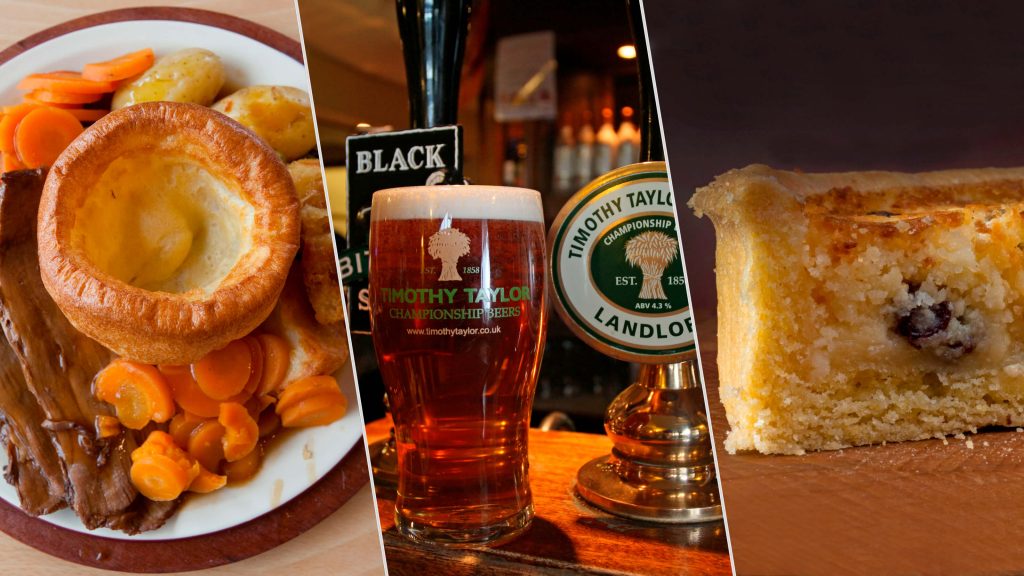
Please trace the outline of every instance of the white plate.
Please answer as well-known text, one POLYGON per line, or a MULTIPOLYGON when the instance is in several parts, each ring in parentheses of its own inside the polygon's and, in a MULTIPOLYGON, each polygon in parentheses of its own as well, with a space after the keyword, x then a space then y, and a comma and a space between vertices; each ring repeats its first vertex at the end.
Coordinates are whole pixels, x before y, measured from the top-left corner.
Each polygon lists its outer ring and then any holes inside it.
MULTIPOLYGON (((356 444, 362 433, 351 366, 347 365, 337 374, 350 408, 344 418, 328 426, 296 430, 271 443, 261 471, 253 480, 236 487, 228 487, 208 495, 190 495, 179 511, 161 529, 135 536, 105 529, 88 531, 73 513, 67 509, 41 518, 66 529, 117 539, 164 540, 198 536, 229 528, 261 516, 300 494, 332 469, 356 444)), ((216 27, 179 21, 146 20, 106 24, 71 32, 38 45, 0 65, 0 104, 19 103, 22 94, 16 88, 17 82, 27 74, 65 69, 76 70, 87 62, 107 60, 125 52, 151 47, 159 57, 180 48, 199 47, 209 49, 220 56, 226 67, 229 88, 258 84, 290 85, 308 91, 308 81, 304 66, 285 54, 246 36, 216 27)), ((0 497, 17 507, 19 498, 13 487, 0 480, 0 497)), ((6 454, 0 451, 0 465, 7 465, 6 454)))

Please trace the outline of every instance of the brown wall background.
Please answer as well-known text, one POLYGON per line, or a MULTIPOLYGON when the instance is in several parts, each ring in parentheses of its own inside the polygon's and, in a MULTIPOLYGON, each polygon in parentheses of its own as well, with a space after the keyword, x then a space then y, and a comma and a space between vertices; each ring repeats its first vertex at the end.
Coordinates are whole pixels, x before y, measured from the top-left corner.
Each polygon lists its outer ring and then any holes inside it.
POLYGON ((676 0, 644 0, 669 159, 696 317, 713 312, 715 306, 713 229, 708 219, 697 219, 685 204, 695 189, 727 170, 755 163, 814 171, 885 169, 914 171, 959 167, 1010 166, 1024 163, 1024 3, 1004 1, 816 1, 810 0, 683 2, 676 0))

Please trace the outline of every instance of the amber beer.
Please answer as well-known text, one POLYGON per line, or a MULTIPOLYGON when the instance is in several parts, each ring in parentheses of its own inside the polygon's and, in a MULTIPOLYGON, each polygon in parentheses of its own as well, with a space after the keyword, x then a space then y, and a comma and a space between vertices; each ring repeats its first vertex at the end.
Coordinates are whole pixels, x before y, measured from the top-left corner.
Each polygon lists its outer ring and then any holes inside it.
POLYGON ((545 296, 545 235, 540 195, 531 189, 479 186, 433 186, 379 191, 373 195, 370 240, 370 293, 373 340, 395 423, 400 472, 395 518, 400 531, 414 539, 451 544, 483 544, 507 540, 525 529, 534 515, 528 478, 527 437, 531 406, 542 356, 546 323, 545 296))

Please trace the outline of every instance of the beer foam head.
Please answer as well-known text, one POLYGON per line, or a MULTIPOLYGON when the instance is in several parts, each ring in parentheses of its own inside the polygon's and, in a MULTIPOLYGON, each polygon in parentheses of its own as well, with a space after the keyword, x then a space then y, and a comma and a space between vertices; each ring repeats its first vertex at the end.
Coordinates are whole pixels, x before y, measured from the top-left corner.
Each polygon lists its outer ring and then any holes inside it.
POLYGON ((530 189, 498 186, 470 185, 444 185, 395 188, 382 190, 374 193, 372 199, 371 220, 397 220, 459 218, 464 219, 517 220, 543 223, 543 209, 539 192, 530 189))

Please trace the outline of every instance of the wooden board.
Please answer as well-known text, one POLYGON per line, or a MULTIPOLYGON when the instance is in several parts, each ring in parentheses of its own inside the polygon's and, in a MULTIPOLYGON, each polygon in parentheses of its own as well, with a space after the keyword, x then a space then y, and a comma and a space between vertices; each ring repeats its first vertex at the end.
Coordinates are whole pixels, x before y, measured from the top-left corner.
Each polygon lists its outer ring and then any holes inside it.
POLYGON ((24 543, 49 554, 72 562, 109 570, 156 573, 196 570, 230 563, 264 552, 295 537, 311 528, 345 503, 369 481, 364 445, 359 441, 341 462, 316 483, 299 496, 268 513, 251 521, 220 532, 190 538, 166 541, 123 540, 106 538, 64 529, 38 518, 32 518, 13 505, 0 500, 0 530, 24 543))
MULTIPOLYGON (((591 507, 577 497, 573 487, 578 468, 591 459, 608 453, 612 445, 606 436, 568 432, 547 432, 531 429, 529 439, 530 461, 530 481, 537 515, 528 531, 521 537, 500 547, 480 550, 465 550, 415 544, 398 533, 394 527, 394 501, 390 495, 378 494, 378 507, 390 576, 441 574, 449 576, 532 574, 698 575, 721 576, 731 574, 724 525, 721 521, 691 525, 668 525, 638 522, 615 517, 591 507)), ((367 426, 367 437, 372 441, 387 435, 388 423, 381 420, 367 426)))
POLYGON ((263 43, 291 57, 302 64, 303 60, 301 45, 296 41, 274 30, 247 20, 230 15, 202 9, 171 7, 143 7, 139 8, 126 8, 97 13, 73 19, 34 34, 0 51, 0 64, 5 62, 29 49, 46 41, 73 31, 109 23, 139 20, 167 20, 189 22, 217 27, 235 32, 263 43))
POLYGON ((971 442, 954 438, 871 446, 797 456, 766 456, 755 453, 728 454, 721 445, 728 427, 718 393, 716 326, 713 319, 698 323, 698 336, 716 443, 727 522, 738 574, 954 574, 958 575, 1020 573, 1024 568, 1024 547, 1020 543, 1019 527, 1024 523, 1024 433, 1002 429, 967 435, 971 442))

